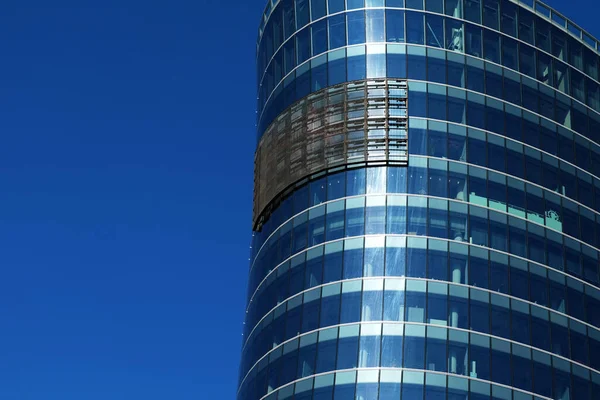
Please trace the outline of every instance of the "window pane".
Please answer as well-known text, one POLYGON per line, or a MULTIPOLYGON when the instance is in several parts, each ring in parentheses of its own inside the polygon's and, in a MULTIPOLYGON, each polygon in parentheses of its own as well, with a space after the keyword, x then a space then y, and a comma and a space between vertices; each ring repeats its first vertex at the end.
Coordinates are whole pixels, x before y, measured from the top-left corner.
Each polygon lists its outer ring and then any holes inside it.
POLYGON ((357 11, 355 12, 347 13, 348 35, 348 45, 356 44, 365 43, 365 20, 364 11, 357 11))
POLYGON ((389 42, 404 42, 404 11, 396 10, 386 10, 386 18, 387 40, 389 42))

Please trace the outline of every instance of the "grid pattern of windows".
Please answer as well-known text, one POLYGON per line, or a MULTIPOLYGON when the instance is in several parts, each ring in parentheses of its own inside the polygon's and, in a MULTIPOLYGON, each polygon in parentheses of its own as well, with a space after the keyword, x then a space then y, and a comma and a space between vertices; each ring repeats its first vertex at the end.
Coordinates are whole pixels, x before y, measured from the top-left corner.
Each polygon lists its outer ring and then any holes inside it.
MULTIPOLYGON (((598 82, 598 55, 579 41, 519 7, 520 38, 511 37, 510 28, 495 32, 498 26, 484 18, 484 27, 453 18, 456 13, 450 12, 445 16, 407 10, 368 10, 354 11, 329 17, 329 30, 324 30, 326 20, 322 20, 323 29, 319 30, 324 45, 315 47, 315 39, 299 33, 288 40, 296 40, 296 49, 305 47, 297 43, 305 39, 308 47, 313 44, 312 57, 303 51, 300 59, 290 54, 286 57, 284 44, 264 67, 259 64, 259 91, 259 138, 278 113, 309 92, 344 81, 377 77, 405 78, 411 75, 404 62, 412 51, 425 57, 425 48, 403 46, 396 43, 404 43, 427 46, 439 64, 444 64, 444 58, 458 56, 457 52, 472 56, 472 68, 483 69, 483 59, 494 69, 504 67, 512 72, 519 71, 516 77, 532 84, 536 80, 544 84, 542 89, 553 98, 565 93, 571 97, 563 101, 571 102, 573 98, 582 113, 598 120, 600 109, 600 86, 598 82), (445 56, 443 51, 434 48, 445 49, 451 55, 445 56), (335 42, 326 38, 328 31, 335 42), (381 32, 374 30, 374 25, 382 28, 381 32), (544 43, 543 37, 548 37, 548 47, 544 43), (336 38, 347 38, 347 41, 339 42, 336 38), (314 68, 319 77, 311 76, 314 68), (367 46, 352 46, 369 42, 367 46)), ((417 74, 425 74, 425 70, 410 62, 417 74)), ((473 90, 477 90, 477 83, 473 82, 473 90)), ((514 21, 511 17, 500 21, 514 21)), ((302 32, 310 33, 308 26, 302 32)))
MULTIPOLYGON (((526 315, 527 308, 512 300, 484 296, 471 298, 470 304, 457 287, 430 282, 407 280, 406 282, 388 279, 355 281, 324 287, 321 304, 331 315, 331 305, 341 301, 350 304, 354 295, 357 313, 370 316, 383 310, 383 319, 359 322, 352 322, 315 329, 275 345, 244 377, 241 390, 246 393, 254 391, 257 399, 279 387, 312 375, 358 368, 387 368, 421 370, 465 376, 509 386, 546 397, 566 400, 565 392, 577 399, 589 399, 591 388, 600 382, 600 374, 562 356, 496 336, 498 330, 512 331, 517 335, 529 335, 531 330, 537 335, 547 335, 548 347, 559 350, 568 345, 569 337, 576 351, 587 352, 587 339, 579 332, 559 323, 563 321, 547 321, 547 315, 526 315), (460 314, 463 310, 478 318, 476 329, 467 330, 460 327, 469 325, 469 316, 460 314), (385 287, 383 295, 378 298, 377 286, 385 287), (445 290, 455 291, 454 296, 447 297, 445 290), (482 318, 492 319, 490 323, 481 324, 482 318), (452 327, 445 326, 445 318, 452 322, 452 327), (510 325, 504 325, 507 320, 512 321, 510 325), (390 303, 387 308, 380 303, 390 303), (485 326, 488 332, 480 331, 485 326)), ((319 311, 318 299, 316 304, 307 303, 295 307, 319 311)), ((591 337, 590 344, 594 352, 600 343, 591 337)), ((396 399, 395 394, 386 390, 380 394, 396 399)), ((477 291, 472 291, 471 296, 481 296, 477 291)), ((300 313, 309 319, 310 314, 300 313)), ((277 319, 274 324, 286 321, 277 319)))
POLYGON ((258 106, 254 228, 238 394, 238 400, 367 400, 600 399, 600 232, 600 61, 597 41, 568 20, 536 0, 271 0, 260 28, 257 57, 258 106), (399 140, 404 164, 391 164, 390 138, 399 140), (384 89, 399 84, 399 92, 384 89))
POLYGON ((308 96, 280 115, 275 126, 264 137, 257 149, 255 157, 254 220, 259 226, 271 211, 263 209, 269 204, 271 209, 278 207, 272 200, 287 187, 309 175, 337 166, 371 163, 387 163, 406 166, 408 162, 407 130, 408 126, 407 103, 408 92, 406 81, 381 79, 365 81, 357 81, 334 86, 308 96))

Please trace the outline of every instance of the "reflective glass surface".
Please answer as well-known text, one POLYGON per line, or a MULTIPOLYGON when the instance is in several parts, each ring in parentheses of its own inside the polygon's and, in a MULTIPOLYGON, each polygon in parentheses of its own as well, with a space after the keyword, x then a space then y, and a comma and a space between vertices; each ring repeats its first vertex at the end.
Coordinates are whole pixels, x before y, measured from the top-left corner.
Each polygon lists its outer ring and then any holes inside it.
MULTIPOLYGON (((238 399, 393 400, 408 399, 522 399, 593 400, 600 394, 600 134, 600 95, 598 42, 558 12, 535 0, 283 0, 270 2, 261 23, 257 51, 258 79, 257 153, 279 151, 271 173, 298 176, 255 211, 238 399), (405 143, 408 163, 401 163, 389 148, 396 141, 405 143), (276 147, 287 137, 306 137, 306 146, 276 147), (341 95, 335 90, 346 81, 366 89, 341 95), (302 177, 283 169, 291 159, 303 164, 302 177), (340 162, 338 147, 347 157, 340 162)), ((266 174, 257 161, 256 179, 266 174)))

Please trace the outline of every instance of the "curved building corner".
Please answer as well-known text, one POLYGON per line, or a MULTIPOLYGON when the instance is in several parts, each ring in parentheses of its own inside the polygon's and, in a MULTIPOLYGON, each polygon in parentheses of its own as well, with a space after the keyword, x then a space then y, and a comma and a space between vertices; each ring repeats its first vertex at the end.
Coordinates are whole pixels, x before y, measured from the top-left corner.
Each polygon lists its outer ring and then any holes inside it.
POLYGON ((600 94, 598 41, 563 15, 536 0, 269 0, 261 21, 257 44, 258 109, 253 212, 253 241, 237 400, 447 400, 591 400, 600 398, 600 94))

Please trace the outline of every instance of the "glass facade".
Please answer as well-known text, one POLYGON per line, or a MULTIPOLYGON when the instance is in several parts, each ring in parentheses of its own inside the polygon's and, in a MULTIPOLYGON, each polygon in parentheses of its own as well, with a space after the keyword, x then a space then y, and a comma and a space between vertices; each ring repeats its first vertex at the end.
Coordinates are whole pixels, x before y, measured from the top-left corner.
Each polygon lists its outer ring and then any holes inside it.
POLYGON ((562 15, 538 1, 485 0, 271 0, 264 11, 257 47, 258 110, 253 239, 237 400, 333 400, 600 399, 600 47, 597 41, 562 15))

